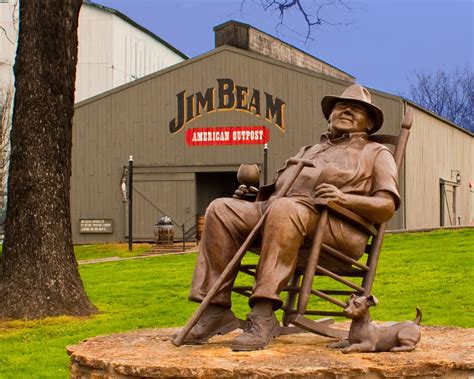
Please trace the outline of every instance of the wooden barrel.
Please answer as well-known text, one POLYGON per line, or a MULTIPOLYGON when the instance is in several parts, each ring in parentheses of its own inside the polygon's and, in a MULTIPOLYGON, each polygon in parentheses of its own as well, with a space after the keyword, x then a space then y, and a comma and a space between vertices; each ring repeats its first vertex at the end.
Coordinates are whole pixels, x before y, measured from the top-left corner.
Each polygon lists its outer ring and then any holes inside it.
POLYGON ((199 242, 201 240, 204 229, 205 220, 205 216, 203 215, 199 216, 199 214, 196 218, 196 237, 199 242))
POLYGON ((156 244, 166 246, 172 246, 174 241, 174 229, 173 225, 160 225, 156 224, 155 227, 154 232, 155 236, 156 244))

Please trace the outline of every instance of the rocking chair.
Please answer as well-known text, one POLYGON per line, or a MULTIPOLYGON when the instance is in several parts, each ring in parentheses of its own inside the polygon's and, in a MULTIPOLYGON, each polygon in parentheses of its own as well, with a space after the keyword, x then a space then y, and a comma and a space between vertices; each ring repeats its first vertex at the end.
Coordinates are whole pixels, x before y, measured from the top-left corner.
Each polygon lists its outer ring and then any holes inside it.
MULTIPOLYGON (((347 338, 347 331, 331 327, 334 322, 331 318, 326 317, 315 321, 305 316, 343 316, 343 312, 339 311, 315 309, 308 309, 309 298, 313 295, 343 309, 347 304, 334 296, 347 296, 355 294, 368 296, 371 292, 387 223, 374 225, 369 222, 359 215, 332 202, 321 200, 317 205, 320 212, 320 216, 315 234, 308 249, 304 247, 299 251, 299 263, 290 282, 283 290, 288 293, 283 309, 283 325, 280 329, 280 334, 287 334, 307 331, 328 337, 347 338), (365 250, 367 257, 365 264, 353 259, 322 242, 329 215, 341 218, 355 226, 371 236, 371 242, 367 246, 365 250), (346 289, 313 289, 314 275, 331 278, 335 282, 343 285, 346 289), (342 269, 329 269, 320 264, 320 259, 323 255, 342 263, 342 269), (357 283, 353 278, 359 278, 357 283)), ((258 253, 258 248, 251 247, 265 218, 265 214, 242 245, 186 325, 172 342, 175 346, 181 346, 186 336, 199 319, 211 300, 219 290, 223 282, 238 265, 240 272, 255 276, 256 265, 246 265, 239 263, 248 250, 258 253)), ((399 135, 370 135, 369 140, 380 143, 395 146, 394 155, 395 162, 399 172, 403 160, 412 122, 412 111, 408 110, 404 117, 399 135)), ((249 297, 252 291, 252 286, 234 286, 233 291, 242 295, 249 297)), ((311 161, 290 159, 289 162, 297 165, 297 172, 305 166, 312 165, 311 161)), ((283 187, 279 192, 286 193, 287 188, 283 187)))

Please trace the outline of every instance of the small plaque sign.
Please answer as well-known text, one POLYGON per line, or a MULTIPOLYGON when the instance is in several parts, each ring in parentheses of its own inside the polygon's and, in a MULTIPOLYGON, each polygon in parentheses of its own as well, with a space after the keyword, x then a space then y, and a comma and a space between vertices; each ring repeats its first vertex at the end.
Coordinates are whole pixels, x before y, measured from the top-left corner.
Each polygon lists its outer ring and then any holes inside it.
POLYGON ((100 234, 113 233, 113 219, 80 219, 80 233, 85 234, 100 234))

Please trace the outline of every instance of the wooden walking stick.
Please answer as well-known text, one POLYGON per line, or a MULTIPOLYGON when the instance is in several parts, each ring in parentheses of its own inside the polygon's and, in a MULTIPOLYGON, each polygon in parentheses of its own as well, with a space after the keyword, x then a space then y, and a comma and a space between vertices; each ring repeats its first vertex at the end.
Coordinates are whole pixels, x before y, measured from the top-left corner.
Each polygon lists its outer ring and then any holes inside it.
MULTIPOLYGON (((214 296, 218 293, 223 283, 236 268, 247 251, 250 247, 259 232, 268 213, 268 208, 253 229, 249 234, 244 242, 211 288, 208 293, 187 323, 174 339, 171 342, 176 346, 181 346, 186 336, 198 321, 214 296)), ((285 182, 283 186, 278 192, 275 198, 279 198, 284 197, 291 186, 304 167, 314 167, 313 161, 309 160, 292 158, 287 161, 291 164, 296 164, 295 170, 291 177, 285 182)))

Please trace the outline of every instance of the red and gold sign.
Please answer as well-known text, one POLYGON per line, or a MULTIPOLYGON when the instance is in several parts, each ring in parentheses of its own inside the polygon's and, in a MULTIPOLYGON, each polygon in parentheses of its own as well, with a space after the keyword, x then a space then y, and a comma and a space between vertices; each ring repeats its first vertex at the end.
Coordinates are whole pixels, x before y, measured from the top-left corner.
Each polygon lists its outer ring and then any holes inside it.
POLYGON ((191 146, 232 145, 255 144, 266 144, 269 140, 269 129, 263 126, 243 126, 235 127, 222 127, 200 128, 191 128, 186 131, 186 143, 191 146))

